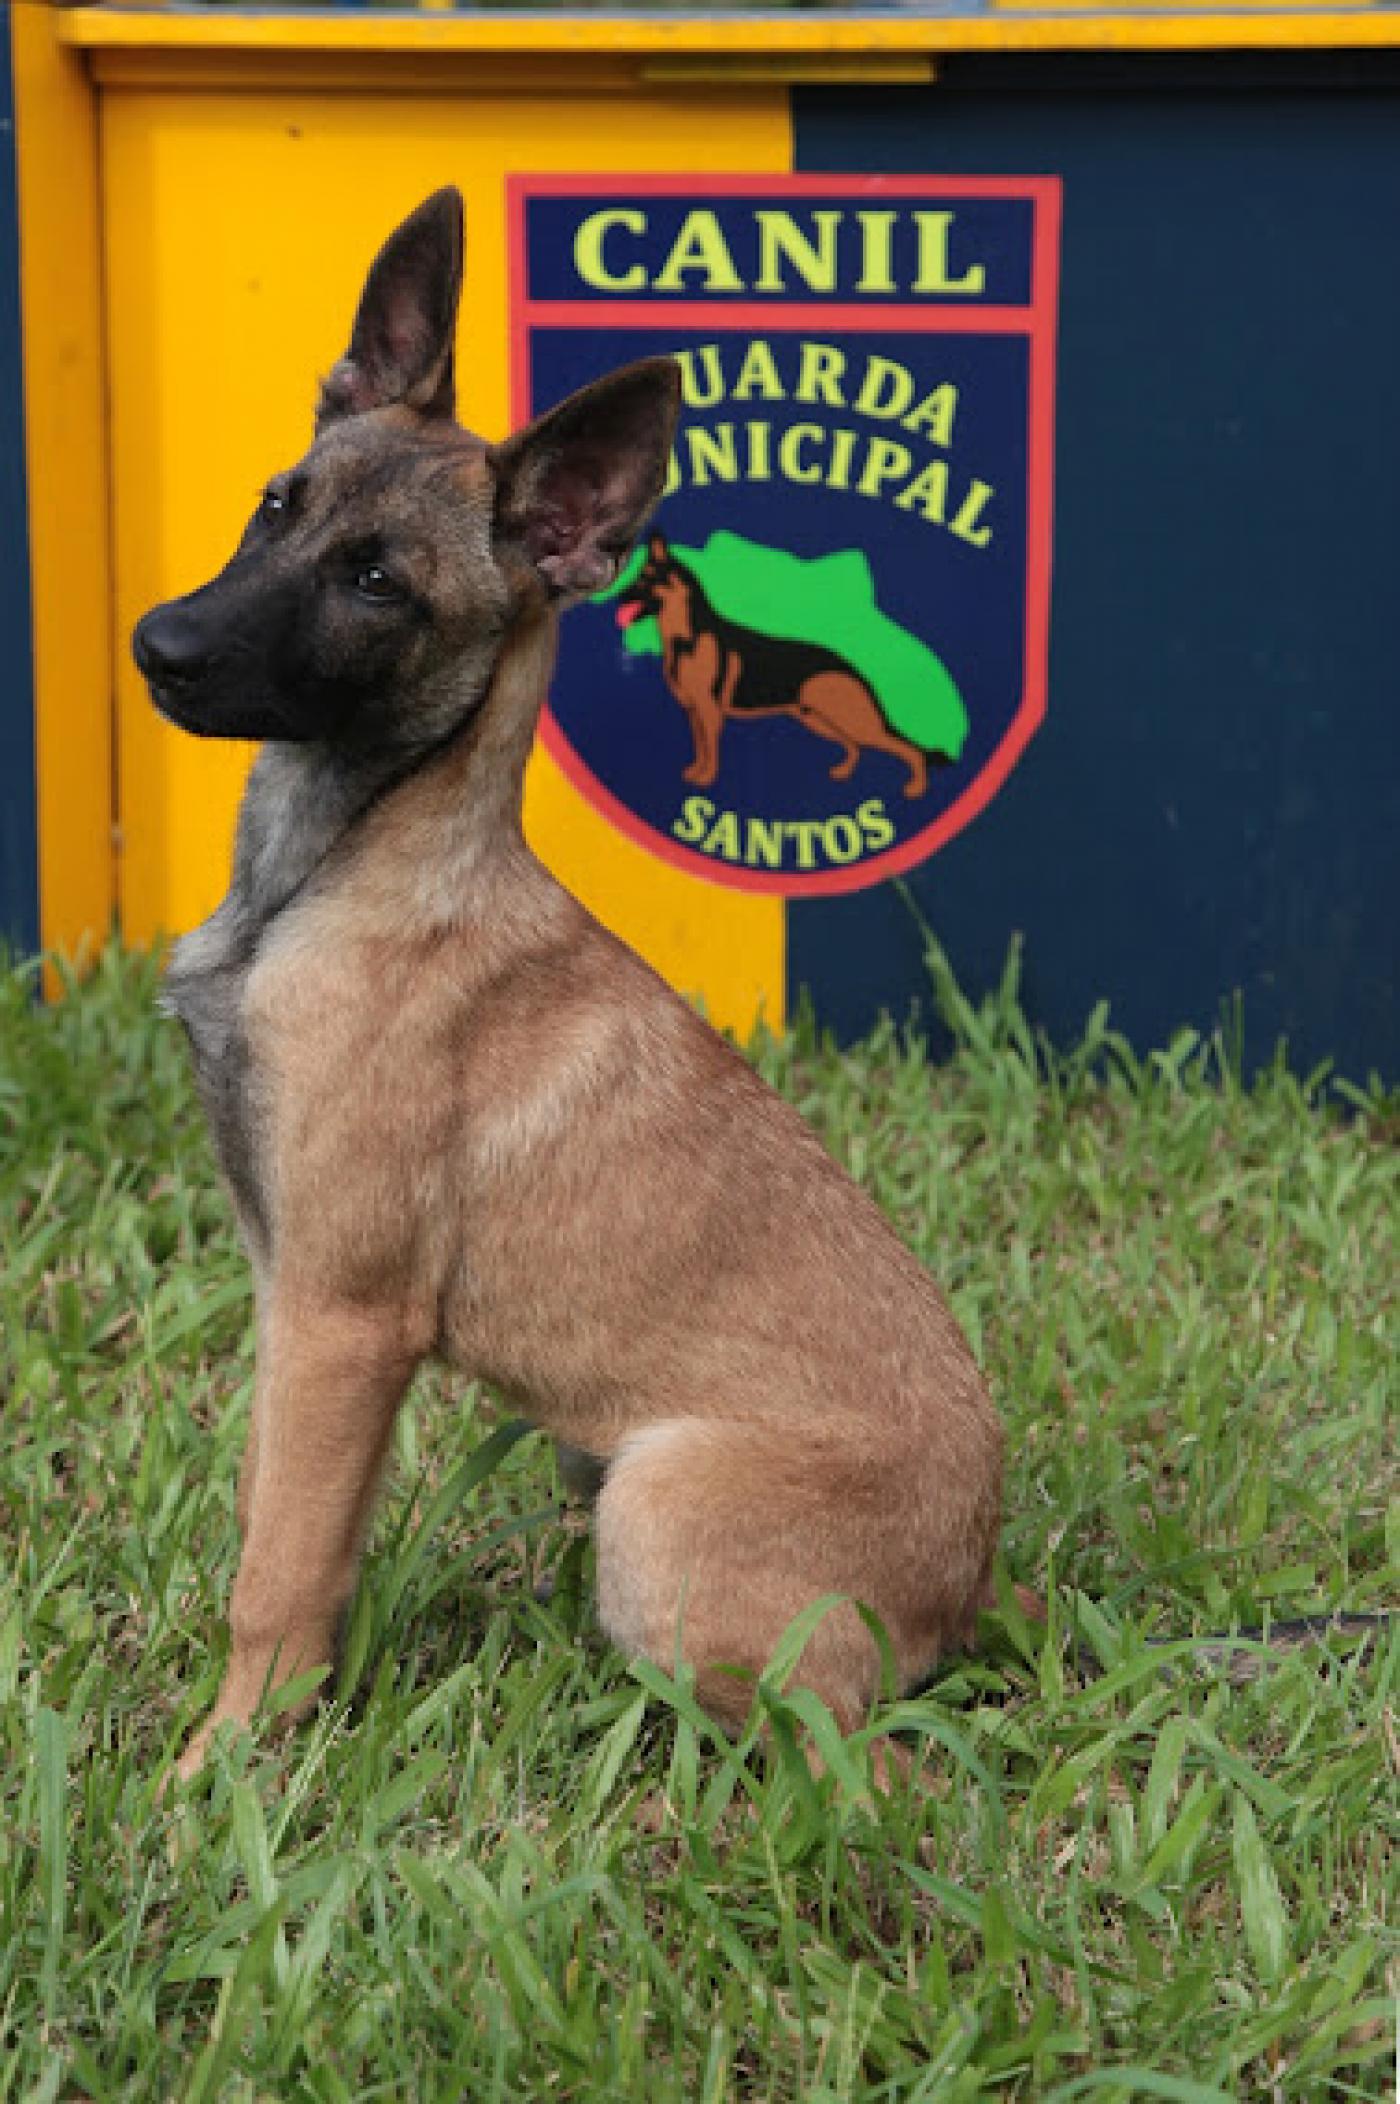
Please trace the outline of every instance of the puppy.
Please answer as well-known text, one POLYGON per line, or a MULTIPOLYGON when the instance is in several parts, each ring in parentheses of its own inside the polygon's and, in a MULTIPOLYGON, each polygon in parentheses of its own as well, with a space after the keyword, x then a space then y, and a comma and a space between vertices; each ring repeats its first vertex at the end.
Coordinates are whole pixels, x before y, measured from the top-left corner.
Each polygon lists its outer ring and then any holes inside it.
POLYGON ((248 1721, 267 1689, 327 1662, 354 1584, 377 1479, 399 1403, 419 1362, 441 1355, 559 1440, 595 1475, 599 1614, 625 1652, 693 1664, 699 1698, 727 1725, 746 1716, 755 1674, 792 1618, 823 1594, 844 1596, 811 1636, 797 1676, 851 1729, 878 1690, 881 1654, 855 1602, 879 1617, 906 1688, 967 1637, 987 1596, 1000 1512, 1002 1435, 982 1377, 935 1285, 785 1101, 545 872, 521 836, 522 773, 554 661, 559 612, 612 580, 660 495, 679 404, 676 366, 651 359, 589 386, 503 444, 489 445, 454 422, 453 351, 461 273, 461 198, 440 191, 394 233, 371 267, 346 354, 324 383, 311 451, 271 482, 229 565, 204 588, 146 614, 132 646, 157 708, 187 732, 264 741, 240 811, 231 888, 210 921, 178 944, 168 978, 256 1278, 258 1350, 251 1432, 238 1495, 244 1549, 231 1601, 231 1656, 216 1707, 182 1762, 197 1767, 214 1724, 248 1721))

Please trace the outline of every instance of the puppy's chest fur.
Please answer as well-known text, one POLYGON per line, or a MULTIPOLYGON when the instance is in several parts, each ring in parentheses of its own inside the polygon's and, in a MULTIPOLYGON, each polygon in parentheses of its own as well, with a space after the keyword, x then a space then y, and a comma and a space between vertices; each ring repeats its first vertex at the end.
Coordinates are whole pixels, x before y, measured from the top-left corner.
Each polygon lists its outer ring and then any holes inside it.
POLYGON ((239 814, 231 886, 213 916, 175 945, 164 988, 165 1003, 187 1030, 198 1088, 222 1168, 246 1232, 260 1253, 268 1250, 269 1222, 258 1144, 260 1106, 248 1024, 248 990, 269 930, 295 900, 340 837, 393 776, 383 759, 373 766, 344 761, 320 748, 265 746, 255 764, 239 814))
POLYGON ((256 938, 249 940, 225 900, 212 918, 176 945, 165 983, 166 1006, 180 1018, 189 1039, 197 1085, 221 1165, 246 1229, 259 1243, 266 1239, 266 1223, 257 1176, 249 1086, 249 1056, 243 1009, 247 980, 256 952, 256 938))

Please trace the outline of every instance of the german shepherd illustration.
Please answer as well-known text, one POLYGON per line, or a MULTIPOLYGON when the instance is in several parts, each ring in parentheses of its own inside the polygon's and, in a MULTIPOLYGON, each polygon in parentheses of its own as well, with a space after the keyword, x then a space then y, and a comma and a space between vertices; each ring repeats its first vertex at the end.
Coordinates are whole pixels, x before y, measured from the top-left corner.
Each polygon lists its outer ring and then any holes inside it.
POLYGON ((835 781, 849 780, 866 749, 890 753, 909 769, 903 795, 913 800, 927 793, 929 761, 949 765, 950 755, 927 751, 892 729, 870 684, 839 654, 818 644, 769 636, 718 613, 693 570, 676 557, 661 534, 652 534, 644 564, 618 605, 618 618, 623 626, 650 616, 659 624, 666 684, 687 715, 695 753, 682 775, 686 781, 707 788, 717 779, 721 733, 729 718, 790 714, 817 735, 843 748, 829 775, 835 781))

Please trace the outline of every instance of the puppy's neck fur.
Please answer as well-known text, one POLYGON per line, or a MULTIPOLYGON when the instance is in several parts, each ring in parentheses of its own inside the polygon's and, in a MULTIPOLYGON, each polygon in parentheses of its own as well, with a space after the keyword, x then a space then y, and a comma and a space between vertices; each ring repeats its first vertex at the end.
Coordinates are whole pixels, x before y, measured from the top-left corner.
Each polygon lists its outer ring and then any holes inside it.
POLYGON ((508 634, 484 696, 459 734, 440 746, 390 792, 377 798, 330 851, 326 863, 353 901, 356 924, 363 933, 376 928, 398 940, 456 927, 512 919, 522 893, 557 889, 525 846, 522 825, 524 773, 553 663, 557 634, 556 616, 538 599, 518 617, 508 634))

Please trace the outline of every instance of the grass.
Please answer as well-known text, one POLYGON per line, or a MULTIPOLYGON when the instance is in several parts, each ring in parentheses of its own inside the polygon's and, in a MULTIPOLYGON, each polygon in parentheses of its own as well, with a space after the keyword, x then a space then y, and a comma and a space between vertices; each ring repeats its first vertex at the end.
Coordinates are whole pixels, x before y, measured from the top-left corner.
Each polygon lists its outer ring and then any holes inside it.
POLYGON ((1398 1640, 1280 1657, 1244 1686, 1144 1642, 1326 1608, 1391 1605, 1398 1531, 1393 1468, 1397 1190, 1394 1103, 1270 1071, 1246 1087, 1221 1048, 1189 1039, 1139 1061, 1095 1018, 1080 1050, 1056 1059, 1030 1036, 1008 985, 974 1011, 933 961, 956 1047, 941 1064, 891 1029, 844 1053, 802 1031, 755 1054, 936 1271, 987 1366, 1011 1430, 1006 1565, 1053 1595, 1048 1637, 1006 1610, 979 1659, 956 1664, 899 1715, 927 1749, 927 1788, 872 1800, 859 1737, 815 1786, 795 1751, 802 1708, 765 1689, 766 1747, 728 1747, 679 1683, 608 1651, 590 1622, 586 1539, 559 1506, 543 1443, 500 1436, 473 1396, 429 1378, 407 1408, 337 1698, 300 1734, 231 1747, 185 1802, 160 1803, 152 1785, 215 1690, 235 1538, 231 1505, 251 1375, 248 1283, 173 1026, 156 1016, 151 964, 113 951, 61 1006, 36 1008, 25 972, 0 981, 0 2099, 677 2099, 1378 2098, 1389 2084, 1398 1640))

